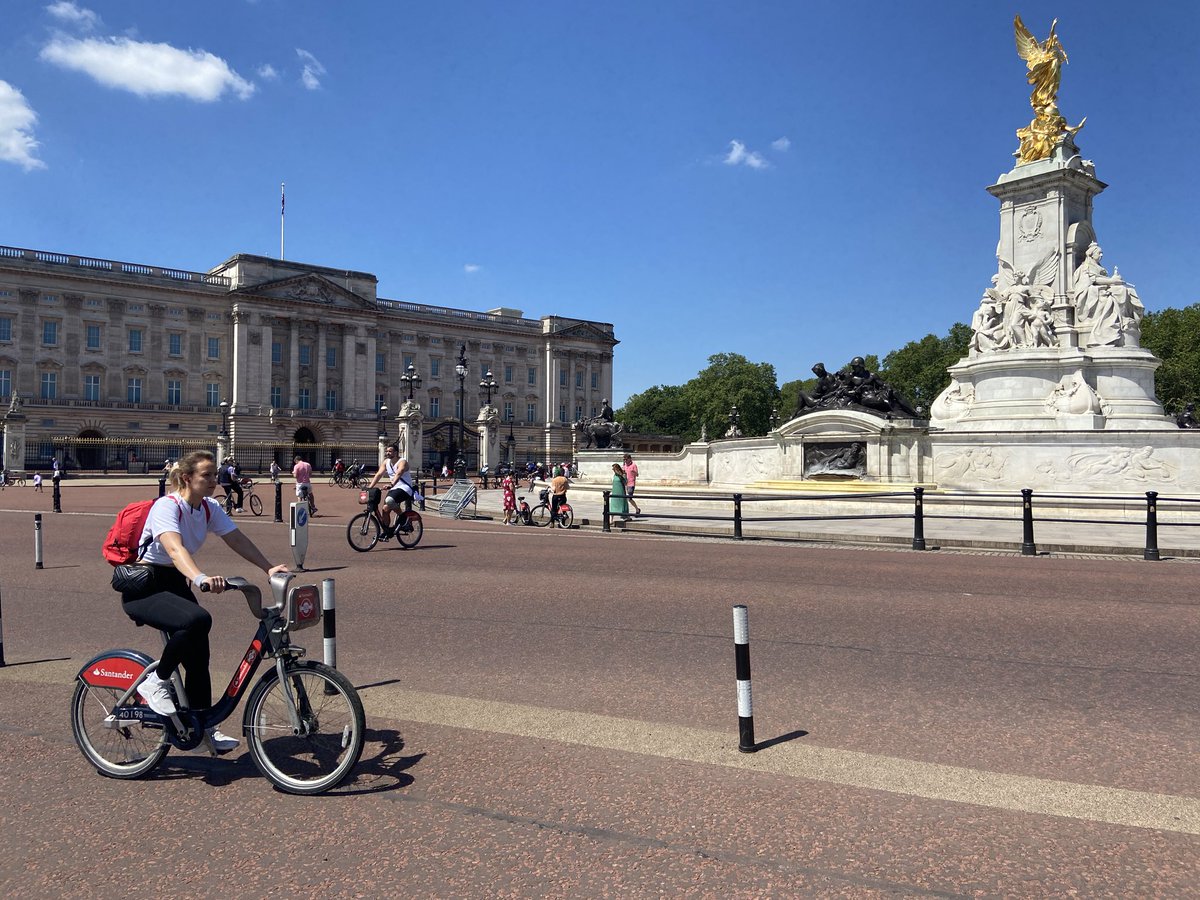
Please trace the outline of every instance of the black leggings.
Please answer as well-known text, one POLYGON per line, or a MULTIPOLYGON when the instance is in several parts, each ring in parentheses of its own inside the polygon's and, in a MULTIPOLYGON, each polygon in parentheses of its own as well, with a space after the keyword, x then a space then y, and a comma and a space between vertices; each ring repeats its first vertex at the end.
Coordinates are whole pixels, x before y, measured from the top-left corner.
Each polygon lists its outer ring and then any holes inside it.
POLYGON ((211 683, 209 673, 209 634, 212 623, 211 615, 197 603, 185 576, 172 566, 151 566, 153 574, 151 593, 143 597, 122 596, 122 606, 125 613, 136 622, 167 631, 170 637, 162 653, 157 671, 159 677, 167 680, 181 663, 186 673, 185 685, 189 706, 194 709, 211 707, 211 683))

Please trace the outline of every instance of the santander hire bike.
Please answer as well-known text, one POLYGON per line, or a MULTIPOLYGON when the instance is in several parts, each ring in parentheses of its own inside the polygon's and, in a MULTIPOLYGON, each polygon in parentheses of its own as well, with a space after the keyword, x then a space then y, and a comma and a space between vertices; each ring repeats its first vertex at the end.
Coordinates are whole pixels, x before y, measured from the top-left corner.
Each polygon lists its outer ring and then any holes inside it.
POLYGON ((242 578, 227 578, 227 590, 241 590, 252 614, 259 620, 258 628, 232 679, 213 707, 189 710, 179 671, 172 678, 179 711, 167 717, 150 710, 135 690, 158 663, 136 649, 115 649, 97 655, 79 670, 71 707, 72 733, 81 751, 102 775, 120 779, 140 778, 156 768, 172 746, 182 750, 193 750, 206 740, 207 732, 233 714, 264 657, 275 661, 252 688, 244 710, 242 728, 253 761, 265 777, 283 791, 296 794, 318 794, 339 785, 351 772, 359 759, 364 744, 365 716, 361 700, 351 682, 334 668, 303 658, 305 649, 291 645, 290 633, 320 622, 321 602, 317 585, 289 587, 292 573, 279 573, 270 579, 275 606, 263 608, 260 589, 242 578))

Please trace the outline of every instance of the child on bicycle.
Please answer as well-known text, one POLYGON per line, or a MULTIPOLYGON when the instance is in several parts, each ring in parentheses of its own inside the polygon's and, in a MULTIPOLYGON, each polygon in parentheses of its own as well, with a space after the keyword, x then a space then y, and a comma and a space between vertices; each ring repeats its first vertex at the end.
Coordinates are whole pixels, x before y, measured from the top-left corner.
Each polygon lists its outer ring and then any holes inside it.
MULTIPOLYGON (((170 633, 157 669, 138 686, 137 692, 155 712, 167 716, 178 711, 169 689, 169 679, 179 664, 185 668, 187 700, 193 709, 208 708, 212 703, 209 663, 209 633, 212 623, 211 615, 200 606, 190 587, 205 585, 213 593, 221 593, 226 586, 224 577, 205 575, 193 558, 210 533, 220 536, 230 548, 269 575, 289 571, 285 565, 272 565, 255 544, 237 527, 219 503, 211 499, 217 485, 217 464, 209 451, 195 451, 184 456, 171 473, 172 493, 158 499, 150 510, 140 541, 140 562, 150 567, 151 579, 147 594, 122 594, 122 610, 132 619, 170 633)), ((224 753, 236 748, 239 740, 214 730, 212 736, 214 748, 224 753)))
MULTIPOLYGON (((378 510, 384 527, 383 537, 390 538, 395 532, 395 528, 391 525, 392 511, 402 505, 405 513, 411 512, 415 491, 412 482, 411 470, 406 459, 399 458, 398 446, 394 444, 386 446, 384 459, 378 470, 367 487, 369 504, 378 510), (378 486, 385 478, 388 482, 387 497, 380 509, 380 502, 382 491, 378 486)), ((406 533, 413 529, 404 516, 400 518, 399 530, 406 533)))

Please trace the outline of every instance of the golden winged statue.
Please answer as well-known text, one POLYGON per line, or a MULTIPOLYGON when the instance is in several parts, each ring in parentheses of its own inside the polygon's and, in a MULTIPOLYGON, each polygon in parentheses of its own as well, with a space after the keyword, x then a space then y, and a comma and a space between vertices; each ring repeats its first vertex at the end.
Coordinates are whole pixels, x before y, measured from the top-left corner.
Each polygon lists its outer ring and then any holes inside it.
POLYGON ((1055 32, 1057 19, 1053 20, 1048 38, 1043 42, 1039 42, 1024 24, 1019 14, 1014 18, 1015 40, 1018 54, 1026 63, 1028 71, 1027 80, 1034 88, 1031 98, 1031 105, 1036 112, 1055 103, 1061 79, 1061 66, 1068 62, 1067 55, 1055 32))
POLYGON ((1027 64, 1027 82, 1034 87, 1030 101, 1036 115, 1028 126, 1017 131, 1020 145, 1017 155, 1020 164, 1048 158, 1065 135, 1073 136, 1082 127, 1086 118, 1074 127, 1069 126, 1058 110, 1056 100, 1061 78, 1062 65, 1068 62, 1068 57, 1055 31, 1057 19, 1053 20, 1049 34, 1045 41, 1039 42, 1024 24, 1019 14, 1014 17, 1015 42, 1018 54, 1027 64))

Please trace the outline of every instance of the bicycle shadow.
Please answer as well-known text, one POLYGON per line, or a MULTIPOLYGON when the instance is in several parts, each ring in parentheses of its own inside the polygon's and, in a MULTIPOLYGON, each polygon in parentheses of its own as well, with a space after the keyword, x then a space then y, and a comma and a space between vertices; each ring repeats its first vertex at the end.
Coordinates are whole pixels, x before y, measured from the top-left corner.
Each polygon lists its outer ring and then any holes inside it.
MULTIPOLYGON (((364 747, 362 756, 348 779, 338 787, 327 792, 334 796, 348 796, 386 792, 411 785, 415 779, 405 771, 424 759, 425 753, 405 757, 401 755, 405 742, 396 729, 368 729, 364 730, 364 747)), ((246 778, 266 780, 252 760, 249 752, 244 752, 235 758, 200 755, 169 755, 152 777, 164 780, 196 778, 213 787, 224 787, 246 778)))

